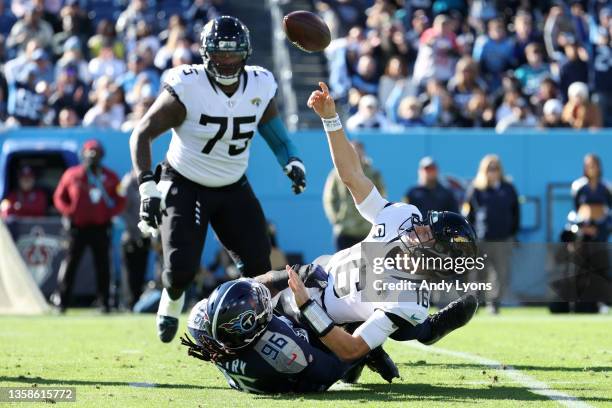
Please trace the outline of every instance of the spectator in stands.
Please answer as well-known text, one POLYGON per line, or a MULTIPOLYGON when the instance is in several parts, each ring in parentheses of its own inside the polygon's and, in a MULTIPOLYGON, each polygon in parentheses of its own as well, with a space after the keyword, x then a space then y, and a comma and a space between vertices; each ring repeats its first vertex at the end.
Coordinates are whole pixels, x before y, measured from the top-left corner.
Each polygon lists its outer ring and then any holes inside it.
POLYGON ((499 157, 495 155, 490 154, 483 157, 480 163, 478 172, 466 194, 466 198, 462 210, 463 215, 466 216, 475 229, 478 239, 482 241, 479 246, 482 254, 487 254, 486 267, 483 272, 487 275, 478 277, 480 282, 490 282, 493 290, 485 292, 484 297, 488 304, 487 308, 492 313, 497 314, 504 291, 509 283, 508 271, 512 245, 520 225, 520 217, 518 196, 512 183, 505 177, 499 157))
POLYGON ((98 302, 102 312, 108 313, 110 309, 109 289, 110 279, 110 261, 111 219, 121 213, 125 204, 125 198, 119 195, 119 180, 116 174, 101 164, 104 153, 102 145, 96 140, 89 140, 84 143, 82 151, 83 163, 69 168, 62 176, 54 194, 54 203, 59 212, 69 220, 68 234, 69 242, 66 256, 61 265, 58 277, 58 290, 53 297, 53 302, 63 313, 69 304, 69 298, 77 269, 84 251, 88 247, 92 249, 97 279, 97 290, 98 302))
POLYGON ((426 124, 422 117, 422 108, 420 102, 417 97, 413 96, 406 96, 401 101, 398 109, 397 120, 397 124, 405 128, 418 127, 422 127, 426 125, 426 124))
POLYGON ((46 100, 45 96, 36 90, 37 82, 37 66, 33 63, 29 63, 23 68, 17 81, 9 84, 9 88, 7 110, 8 113, 17 124, 23 126, 39 126, 42 122, 46 100))
POLYGON ((168 20, 167 26, 160 32, 159 31, 158 37, 161 43, 165 44, 169 41, 170 35, 172 32, 176 31, 180 33, 186 33, 186 25, 184 19, 178 14, 172 14, 168 20))
POLYGON ((402 89, 407 81, 407 69, 404 60, 398 56, 392 56, 389 60, 385 69, 384 74, 380 79, 378 91, 378 98, 382 106, 386 106, 387 99, 397 86, 402 89))
POLYGON ((26 7, 26 9, 23 18, 17 21, 12 27, 9 35, 6 41, 7 48, 12 49, 14 48, 20 50, 32 39, 36 39, 41 47, 45 48, 50 44, 54 33, 53 29, 49 23, 41 19, 41 12, 30 5, 26 7))
POLYGON ((418 176, 418 184, 410 188, 406 193, 403 201, 415 205, 421 212, 425 218, 429 211, 449 211, 458 212, 458 204, 452 192, 441 184, 438 177, 438 166, 431 156, 426 156, 419 161, 418 176))
POLYGON ((128 116, 125 122, 121 126, 120 131, 127 133, 131 132, 138 123, 138 121, 142 118, 153 102, 154 98, 147 98, 141 100, 135 104, 132 112, 128 116))
POLYGON ((10 84, 16 81, 23 71, 24 67, 32 62, 32 55, 36 50, 41 48, 40 43, 35 39, 28 41, 23 52, 13 59, 9 60, 4 64, 3 69, 6 81, 10 84))
POLYGON ((348 130, 385 129, 388 127, 388 122, 380 110, 377 98, 372 95, 365 95, 359 100, 358 111, 347 120, 346 125, 348 130))
POLYGON ((371 55, 362 55, 358 60, 355 73, 351 78, 351 83, 352 87, 365 94, 378 95, 378 84, 379 82, 377 62, 371 55))
POLYGON ((60 59, 57 62, 55 68, 56 80, 63 68, 70 65, 76 68, 78 79, 84 83, 89 84, 91 80, 88 63, 83 57, 80 41, 77 37, 71 37, 64 43, 63 52, 60 59))
POLYGON ((4 37, 8 36, 10 32, 12 27, 17 20, 18 19, 14 16, 9 7, 5 6, 11 1, 7 0, 0 0, 0 34, 4 37))
POLYGON ((467 126, 481 128, 490 128, 495 126, 495 111, 490 103, 484 90, 477 89, 468 103, 466 109, 465 117, 467 126))
POLYGON ((543 105, 543 111, 542 118, 540 124, 541 128, 564 128, 569 127, 567 123, 563 122, 562 117, 563 106, 562 102, 557 99, 550 99, 543 105))
POLYGON ((514 17, 514 57, 518 65, 522 65, 527 63, 527 59, 525 54, 525 50, 528 44, 534 43, 539 44, 543 43, 542 35, 533 27, 533 18, 531 14, 524 10, 519 10, 514 17))
MULTIPOLYGON (((411 47, 413 55, 417 55, 419 48, 420 43, 420 39, 422 35, 429 27, 430 20, 427 15, 422 9, 414 10, 413 16, 412 14, 410 29, 406 32, 406 38, 408 42, 411 47)), ((414 58, 412 58, 410 62, 411 68, 414 63, 414 58)))
POLYGON ((83 121, 83 127, 95 127, 105 129, 110 129, 119 130, 124 119, 124 115, 123 113, 113 109, 113 94, 109 91, 105 90, 97 93, 97 99, 96 103, 85 115, 83 121))
POLYGON ((439 91, 432 97, 429 103, 423 110, 423 116, 424 120, 429 126, 446 127, 462 127, 469 123, 462 115, 455 105, 452 97, 448 91, 445 88, 441 87, 439 91))
POLYGON ((567 103, 568 97, 567 93, 570 85, 575 82, 589 83, 589 59, 588 54, 585 48, 577 44, 576 40, 572 37, 568 37, 564 46, 565 60, 560 64, 559 73, 559 85, 562 101, 567 103))
POLYGON ((114 79, 116 79, 124 73, 126 69, 125 63, 115 55, 114 50, 113 43, 106 39, 102 45, 98 56, 92 59, 89 63, 89 73, 94 81, 102 76, 109 76, 114 79))
MULTIPOLYGON (((327 178, 323 193, 323 201, 325 213, 330 223, 333 227, 336 249, 340 250, 348 248, 361 241, 365 238, 372 227, 373 226, 361 216, 355 206, 354 201, 349 191, 340 179, 336 170, 332 169, 327 178)), ((377 170, 372 167, 371 160, 366 156, 364 146, 359 142, 352 142, 358 155, 365 173, 368 178, 372 180, 378 190, 384 195, 385 191, 381 175, 377 170)))
POLYGON ((84 28, 80 26, 77 17, 69 14, 62 17, 62 30, 54 35, 52 41, 52 46, 53 54, 57 57, 61 56, 65 51, 65 42, 74 37, 78 42, 79 49, 86 39, 87 39, 84 34, 84 28))
POLYGON ((544 105, 548 100, 555 99, 560 99, 559 90, 558 92, 557 83, 553 79, 549 77, 544 77, 541 82, 536 93, 529 98, 529 101, 533 109, 535 115, 540 116, 542 115, 544 105))
POLYGON ((486 90, 486 85, 479 77, 478 66, 472 58, 468 57, 462 57, 457 63, 455 69, 455 74, 448 82, 447 88, 451 95, 455 105, 460 111, 464 111, 477 89, 486 90))
POLYGON ((551 76, 551 71, 549 65, 544 60, 543 51, 539 43, 531 43, 525 47, 525 55, 528 62, 519 67, 515 72, 515 76, 521 84, 523 92, 526 96, 530 96, 534 94, 538 91, 539 86, 543 79, 551 76))
POLYGON ((79 125, 79 117, 75 111, 71 108, 63 108, 59 113, 58 117, 59 123, 58 123, 61 128, 70 128, 75 127, 79 125))
POLYGON ((428 79, 433 78, 437 80, 445 82, 449 80, 453 74, 459 50, 456 40, 456 35, 452 30, 448 16, 441 14, 434 19, 433 27, 426 30, 421 37, 418 52, 414 66, 413 79, 415 86, 423 87, 428 79))
POLYGON ((130 98, 130 94, 139 82, 146 82, 150 84, 151 88, 151 92, 155 97, 158 93, 160 82, 160 78, 157 72, 153 69, 147 69, 144 59, 141 55, 135 54, 130 54, 128 58, 128 71, 122 75, 117 80, 117 84, 122 88, 128 102, 131 106, 139 100, 139 98, 130 98))
POLYGON ((612 55, 612 6, 608 5, 600 10, 599 15, 599 26, 593 20, 591 29, 592 57, 593 62, 592 67, 592 72, 594 99, 601 109, 606 127, 612 127, 612 63, 610 63, 610 55, 612 55))
POLYGON ((142 22, 155 30, 157 21, 155 14, 155 8, 148 7, 146 0, 131 0, 127 8, 119 15, 115 28, 117 32, 125 42, 128 53, 133 51, 136 47, 137 35, 137 27, 140 21, 142 22))
POLYGON ((506 29, 501 19, 496 18, 491 20, 487 24, 487 35, 482 35, 478 37, 474 45, 473 56, 474 60, 478 62, 480 66, 480 71, 487 82, 489 89, 493 91, 500 87, 501 81, 502 73, 516 64, 513 53, 514 49, 514 44, 511 38, 507 37, 506 29))
POLYGON ((131 310, 134 305, 139 299, 143 291, 145 282, 145 275, 147 271, 149 254, 151 246, 151 240, 149 236, 144 236, 138 227, 140 208, 140 197, 137 176, 133 170, 122 177, 120 188, 120 194, 125 197, 125 209, 121 214, 125 227, 124 231, 121 238, 121 247, 123 263, 127 277, 130 299, 129 306, 131 310))
POLYGON ((602 127, 602 119, 601 112, 598 106, 590 101, 588 87, 585 83, 579 82, 575 82, 568 87, 568 101, 564 107, 562 116, 564 121, 569 124, 572 128, 579 129, 597 129, 602 127))
POLYGON ((222 7, 222 2, 211 0, 194 0, 190 7, 185 13, 185 17, 190 23, 192 28, 198 29, 202 27, 210 20, 215 18, 221 14, 223 10, 222 7))
POLYGON ((32 168, 28 166, 24 166, 18 170, 17 188, 9 193, 5 199, 0 203, 0 216, 5 219, 11 216, 20 217, 39 217, 44 216, 47 210, 48 202, 47 196, 43 190, 36 187, 36 176, 32 168))
POLYGON ((110 44, 113 50, 114 54, 117 58, 123 59, 125 55, 125 47, 124 43, 118 40, 116 34, 115 29, 111 22, 104 19, 99 22, 96 29, 96 34, 88 40, 87 45, 89 49, 89 53, 92 58, 98 57, 102 49, 105 44, 110 44))
POLYGON ((50 96, 48 103, 58 112, 65 108, 69 108, 77 112, 81 118, 88 110, 88 86, 78 78, 77 66, 73 65, 66 65, 60 72, 56 84, 54 92, 50 96))
POLYGON ((533 128, 537 126, 538 122, 536 118, 532 113, 527 101, 523 98, 518 98, 512 106, 511 114, 506 116, 498 122, 495 129, 497 133, 503 133, 510 128, 533 128))
POLYGON ((170 30, 169 29, 168 39, 164 46, 161 47, 155 56, 154 65, 160 70, 165 70, 170 68, 170 62, 174 52, 178 49, 185 48, 189 48, 189 42, 186 37, 185 27, 181 26, 176 26, 170 30))
POLYGON ((39 48, 33 51, 31 55, 31 60, 36 66, 36 81, 44 81, 48 83, 53 83, 55 80, 55 74, 53 65, 49 58, 48 54, 44 50, 39 48))

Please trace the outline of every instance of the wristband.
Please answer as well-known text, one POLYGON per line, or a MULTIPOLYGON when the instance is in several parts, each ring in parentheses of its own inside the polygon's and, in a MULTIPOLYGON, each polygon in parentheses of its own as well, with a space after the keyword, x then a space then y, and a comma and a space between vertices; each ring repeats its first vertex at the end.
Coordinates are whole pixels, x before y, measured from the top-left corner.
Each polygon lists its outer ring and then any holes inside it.
POLYGON ((326 132, 336 131, 342 129, 342 123, 338 115, 337 113, 334 118, 322 118, 323 127, 326 132))
POLYGON ((305 304, 300 307, 301 316, 315 333, 317 336, 322 337, 329 333, 333 328, 335 326, 333 321, 319 304, 311 299, 309 299, 305 304))
POLYGON ((154 175, 152 171, 148 170, 139 173, 137 178, 138 180, 138 184, 140 185, 148 181, 153 181, 154 179, 154 175))

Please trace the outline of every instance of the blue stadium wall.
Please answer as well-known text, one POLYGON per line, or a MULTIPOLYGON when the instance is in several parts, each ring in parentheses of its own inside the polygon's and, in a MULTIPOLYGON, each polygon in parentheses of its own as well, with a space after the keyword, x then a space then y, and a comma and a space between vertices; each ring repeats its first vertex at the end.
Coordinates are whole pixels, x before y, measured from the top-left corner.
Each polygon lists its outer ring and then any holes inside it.
MULTIPOLYGON (((487 152, 500 155, 507 174, 512 177, 519 194, 531 199, 522 206, 522 231, 519 238, 523 243, 544 243, 549 238, 556 241, 571 205, 568 188, 555 190, 551 200, 547 200, 547 188, 552 183, 567 184, 582 174, 582 156, 591 151, 602 156, 604 171, 612 166, 612 130, 595 132, 560 131, 544 132, 529 130, 519 130, 498 135, 488 130, 446 130, 424 129, 404 133, 386 134, 366 132, 352 134, 352 138, 362 140, 375 167, 382 172, 390 200, 400 200, 409 186, 416 184, 418 160, 425 155, 432 155, 443 173, 468 182, 476 173, 479 161, 487 152), (547 221, 553 228, 547 234, 547 221)), ((263 206, 266 216, 277 226, 279 246, 286 251, 303 253, 305 260, 311 260, 323 253, 334 252, 331 228, 325 217, 322 205, 322 191, 327 176, 332 166, 324 133, 320 131, 302 131, 292 136, 307 167, 308 188, 304 194, 295 197, 290 190, 290 184, 266 144, 258 136, 253 141, 248 177, 263 206)), ((131 164, 128 145, 129 135, 118 132, 84 129, 69 130, 55 129, 17 129, 0 134, 0 142, 10 138, 25 139, 72 139, 80 143, 94 136, 102 141, 106 150, 105 164, 121 175, 130 170, 131 164)), ((169 134, 154 141, 153 152, 155 161, 163 159, 170 138, 169 134)), ((209 231, 204 256, 205 262, 209 262, 218 247, 215 237, 209 231)), ((515 263, 514 269, 520 269, 521 262, 515 263)))

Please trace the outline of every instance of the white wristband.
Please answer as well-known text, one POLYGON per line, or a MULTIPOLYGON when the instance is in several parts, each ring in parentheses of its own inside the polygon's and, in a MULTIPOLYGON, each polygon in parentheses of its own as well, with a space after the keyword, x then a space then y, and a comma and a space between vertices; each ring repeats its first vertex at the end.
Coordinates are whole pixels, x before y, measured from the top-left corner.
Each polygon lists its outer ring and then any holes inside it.
POLYGON ((333 118, 322 118, 323 127, 326 132, 336 131, 342 129, 342 123, 338 115, 338 114, 333 118))

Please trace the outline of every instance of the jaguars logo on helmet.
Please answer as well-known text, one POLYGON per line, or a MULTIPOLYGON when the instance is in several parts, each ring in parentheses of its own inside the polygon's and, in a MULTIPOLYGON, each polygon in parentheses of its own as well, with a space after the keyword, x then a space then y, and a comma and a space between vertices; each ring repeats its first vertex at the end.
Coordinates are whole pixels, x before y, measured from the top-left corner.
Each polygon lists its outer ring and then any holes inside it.
POLYGON ((201 33, 201 38, 200 53, 202 57, 204 67, 208 74, 212 77, 219 83, 223 85, 231 85, 237 82, 244 69, 247 60, 252 52, 250 40, 249 31, 245 25, 235 17, 227 16, 221 16, 208 22, 204 27, 201 33), (237 58, 233 58, 227 58, 233 56, 237 58))

